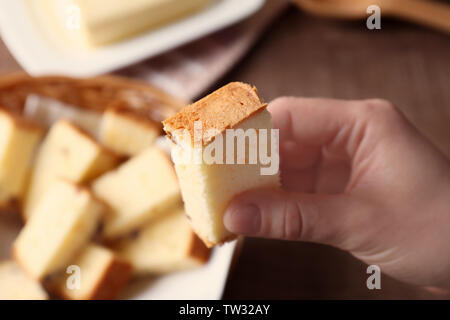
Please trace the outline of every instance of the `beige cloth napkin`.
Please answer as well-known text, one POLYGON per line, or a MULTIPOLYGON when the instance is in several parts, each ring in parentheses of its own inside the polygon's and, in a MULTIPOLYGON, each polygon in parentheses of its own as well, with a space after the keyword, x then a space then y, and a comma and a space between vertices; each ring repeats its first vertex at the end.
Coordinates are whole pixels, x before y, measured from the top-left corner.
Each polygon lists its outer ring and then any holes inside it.
POLYGON ((118 72, 119 75, 137 78, 148 82, 185 101, 191 101, 203 93, 238 62, 248 51, 257 40, 262 33, 270 24, 288 5, 288 0, 267 0, 262 9, 250 18, 238 24, 176 49, 159 56, 134 65, 118 72))

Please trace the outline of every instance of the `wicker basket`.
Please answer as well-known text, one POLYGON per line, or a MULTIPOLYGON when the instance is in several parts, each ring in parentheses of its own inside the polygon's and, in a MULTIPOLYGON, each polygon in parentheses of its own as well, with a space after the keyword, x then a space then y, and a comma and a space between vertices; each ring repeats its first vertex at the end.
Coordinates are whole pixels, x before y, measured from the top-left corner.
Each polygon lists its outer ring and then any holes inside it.
POLYGON ((15 73, 0 77, 0 106, 18 114, 22 113, 26 99, 31 93, 51 98, 79 107, 102 112, 110 106, 120 104, 120 106, 140 115, 159 122, 165 119, 184 107, 185 103, 146 83, 115 76, 103 76, 81 79, 59 76, 52 76, 32 77, 24 73, 15 73))

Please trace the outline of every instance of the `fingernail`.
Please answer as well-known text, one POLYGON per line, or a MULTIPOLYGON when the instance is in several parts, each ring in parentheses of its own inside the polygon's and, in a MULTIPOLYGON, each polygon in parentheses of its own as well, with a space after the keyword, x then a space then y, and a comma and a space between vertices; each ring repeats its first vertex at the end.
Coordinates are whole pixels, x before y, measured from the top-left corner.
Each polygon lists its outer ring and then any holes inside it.
POLYGON ((226 213, 224 219, 224 223, 227 229, 232 232, 235 233, 247 235, 254 235, 258 234, 260 230, 261 220, 261 215, 258 207, 253 205, 245 205, 247 206, 232 209, 226 213))

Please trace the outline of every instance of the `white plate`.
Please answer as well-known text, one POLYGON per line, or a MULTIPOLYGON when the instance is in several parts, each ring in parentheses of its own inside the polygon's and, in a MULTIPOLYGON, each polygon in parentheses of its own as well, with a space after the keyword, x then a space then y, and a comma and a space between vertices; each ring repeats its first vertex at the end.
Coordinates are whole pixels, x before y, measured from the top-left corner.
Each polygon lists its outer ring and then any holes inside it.
MULTIPOLYGON (((145 300, 160 300, 164 299, 183 300, 214 300, 221 299, 236 246, 236 241, 225 244, 225 245, 215 248, 209 261, 206 265, 200 268, 182 272, 170 274, 152 279, 147 279, 135 280, 126 288, 121 297, 122 299, 145 300)), ((11 245, 19 233, 21 224, 17 214, 10 212, 0 212, 0 261, 9 259, 11 252, 11 245)))
POLYGON ((161 53, 223 28, 245 18, 259 9, 263 4, 265 0, 217 0, 203 11, 172 24, 116 44, 89 50, 73 50, 47 33, 29 5, 33 0, 0 0, 0 32, 5 43, 13 55, 26 71, 33 75, 50 74, 62 74, 72 76, 91 76, 111 71, 131 64, 161 53))

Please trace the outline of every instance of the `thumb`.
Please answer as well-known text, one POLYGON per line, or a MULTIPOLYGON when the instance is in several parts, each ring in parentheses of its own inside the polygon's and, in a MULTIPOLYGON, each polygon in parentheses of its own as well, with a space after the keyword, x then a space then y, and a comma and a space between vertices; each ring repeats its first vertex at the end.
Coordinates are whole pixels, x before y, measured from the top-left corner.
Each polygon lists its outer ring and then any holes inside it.
POLYGON ((224 217, 225 227, 231 232, 250 236, 290 240, 300 240, 327 244, 342 247, 347 237, 351 233, 354 222, 361 219, 354 219, 355 213, 362 209, 362 205, 350 196, 346 195, 324 195, 291 193, 278 190, 254 190, 242 194, 233 199, 226 211, 224 217))

